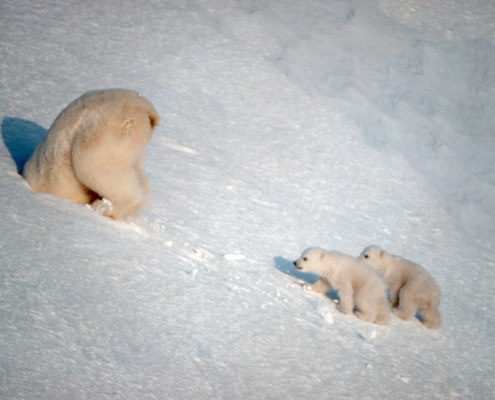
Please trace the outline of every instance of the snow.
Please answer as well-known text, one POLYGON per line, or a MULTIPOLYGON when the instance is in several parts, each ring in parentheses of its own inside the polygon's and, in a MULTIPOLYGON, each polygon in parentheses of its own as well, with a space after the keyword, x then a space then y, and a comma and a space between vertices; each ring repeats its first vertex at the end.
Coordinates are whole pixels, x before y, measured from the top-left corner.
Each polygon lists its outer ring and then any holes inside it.
POLYGON ((97 2, 20 0, 0 3, 0 398, 14 399, 221 399, 275 398, 296 399, 482 399, 495 397, 495 297, 495 137, 495 4, 482 1, 440 0, 177 1, 97 2), (156 106, 162 120, 149 146, 145 166, 152 187, 148 205, 135 221, 114 222, 70 201, 31 191, 18 172, 60 111, 86 90, 118 87, 138 90, 156 106), (300 279, 313 283, 317 277, 295 271, 291 262, 306 248, 314 245, 355 255, 372 243, 424 265, 442 290, 442 325, 437 332, 393 317, 387 327, 376 326, 336 312, 334 298, 314 296, 300 286, 300 279))

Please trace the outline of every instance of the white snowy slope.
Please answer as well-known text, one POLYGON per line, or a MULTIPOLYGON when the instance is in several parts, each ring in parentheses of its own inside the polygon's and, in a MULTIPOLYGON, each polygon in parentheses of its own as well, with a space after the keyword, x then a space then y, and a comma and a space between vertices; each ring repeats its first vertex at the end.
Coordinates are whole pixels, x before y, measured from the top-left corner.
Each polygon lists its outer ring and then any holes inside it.
POLYGON ((177 1, 23 1, 0 2, 0 399, 495 399, 495 297, 495 112, 495 3, 484 1, 439 0, 177 1), (147 207, 135 221, 113 222, 69 201, 32 191, 18 172, 59 112, 70 102, 89 89, 116 87, 138 90, 152 102, 163 120, 149 145, 145 166, 152 190, 147 207), (424 265, 442 289, 442 326, 436 331, 394 318, 383 328, 337 312, 331 299, 312 296, 300 288, 299 279, 315 280, 294 270, 292 263, 307 246, 320 246, 356 255, 372 243, 424 265))

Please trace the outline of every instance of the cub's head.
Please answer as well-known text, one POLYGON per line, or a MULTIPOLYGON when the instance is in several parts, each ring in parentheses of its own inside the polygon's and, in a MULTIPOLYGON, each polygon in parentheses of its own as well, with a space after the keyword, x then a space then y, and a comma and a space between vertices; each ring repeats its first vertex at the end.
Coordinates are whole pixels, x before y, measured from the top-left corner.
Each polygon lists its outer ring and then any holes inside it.
POLYGON ((305 272, 312 272, 321 264, 324 259, 326 253, 323 249, 317 248, 309 248, 303 252, 299 259, 294 261, 294 265, 297 270, 305 272))
POLYGON ((364 249, 359 257, 362 261, 363 260, 375 268, 379 267, 382 265, 384 254, 385 256, 385 251, 381 248, 378 246, 373 245, 368 247, 364 249))

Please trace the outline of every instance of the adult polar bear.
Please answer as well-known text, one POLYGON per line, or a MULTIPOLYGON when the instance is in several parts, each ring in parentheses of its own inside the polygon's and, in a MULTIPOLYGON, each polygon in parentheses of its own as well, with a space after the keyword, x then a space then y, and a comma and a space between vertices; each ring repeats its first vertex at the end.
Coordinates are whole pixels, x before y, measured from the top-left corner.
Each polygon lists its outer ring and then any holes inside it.
POLYGON ((392 311, 394 315, 406 321, 414 318, 417 311, 423 319, 421 322, 429 329, 437 329, 441 324, 441 318, 438 312, 438 308, 440 301, 440 292, 433 279, 424 268, 417 264, 401 257, 390 254, 378 246, 373 245, 368 247, 363 250, 359 258, 370 264, 383 278, 388 286, 390 294, 390 306, 393 307, 392 311))
POLYGON ((69 199, 79 204, 93 204, 101 214, 117 219, 134 215, 142 205, 149 192, 149 186, 142 169, 144 154, 147 145, 152 136, 153 130, 159 123, 159 117, 153 106, 142 96, 136 92, 122 89, 107 89, 87 92, 67 106, 59 115, 24 167, 22 174, 32 189, 69 199), (106 206, 105 198, 112 206, 106 206))
POLYGON ((328 252, 319 248, 309 248, 303 252, 300 258, 294 262, 295 268, 304 272, 311 272, 320 276, 319 280, 313 285, 306 285, 306 287, 311 286, 311 290, 317 293, 324 293, 332 289, 338 290, 340 302, 336 309, 345 314, 352 313, 355 305, 357 309, 353 314, 359 319, 381 325, 387 324, 390 317, 390 312, 387 302, 386 284, 371 266, 359 259, 336 251, 328 252))

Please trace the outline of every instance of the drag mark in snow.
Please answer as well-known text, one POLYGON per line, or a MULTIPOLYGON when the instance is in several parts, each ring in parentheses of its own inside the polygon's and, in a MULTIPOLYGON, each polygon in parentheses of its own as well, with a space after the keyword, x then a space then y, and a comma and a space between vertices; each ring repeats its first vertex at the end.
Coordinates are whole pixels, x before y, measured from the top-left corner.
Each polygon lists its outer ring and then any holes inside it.
POLYGON ((248 198, 250 199, 248 200, 257 205, 259 205, 270 208, 278 209, 280 208, 277 204, 265 201, 260 200, 253 198, 248 198))
POLYGON ((197 151, 193 149, 183 146, 170 143, 164 140, 162 140, 162 143, 169 148, 169 149, 186 153, 194 155, 197 154, 197 151))
POLYGON ((180 146, 179 145, 167 144, 168 147, 173 150, 184 152, 190 154, 196 154, 196 150, 191 149, 186 147, 180 146))

